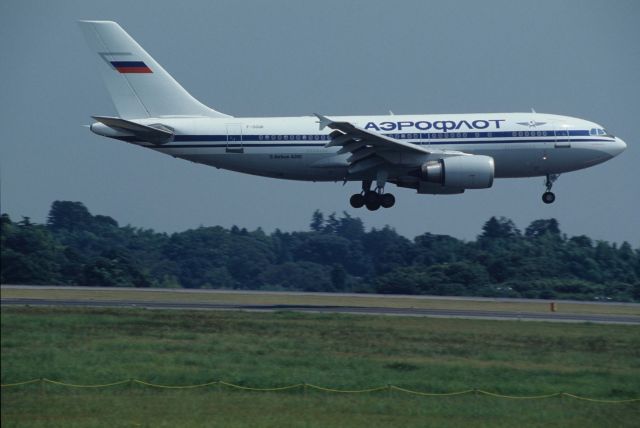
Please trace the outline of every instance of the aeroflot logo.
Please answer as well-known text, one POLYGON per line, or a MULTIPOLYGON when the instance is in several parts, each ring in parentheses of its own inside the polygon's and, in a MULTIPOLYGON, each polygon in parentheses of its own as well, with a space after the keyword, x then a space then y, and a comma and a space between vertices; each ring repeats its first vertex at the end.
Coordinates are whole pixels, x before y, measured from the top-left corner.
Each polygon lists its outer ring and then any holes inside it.
POLYGON ((496 129, 500 129, 501 123, 506 121, 503 119, 498 119, 484 120, 483 119, 470 121, 464 120, 456 121, 450 120, 432 121, 404 121, 392 122, 388 121, 376 123, 372 122, 368 122, 363 129, 372 129, 378 131, 392 131, 396 130, 400 131, 406 128, 415 128, 419 130, 428 130, 432 129, 446 132, 450 131, 463 129, 467 130, 484 129, 488 128, 493 124, 496 129))

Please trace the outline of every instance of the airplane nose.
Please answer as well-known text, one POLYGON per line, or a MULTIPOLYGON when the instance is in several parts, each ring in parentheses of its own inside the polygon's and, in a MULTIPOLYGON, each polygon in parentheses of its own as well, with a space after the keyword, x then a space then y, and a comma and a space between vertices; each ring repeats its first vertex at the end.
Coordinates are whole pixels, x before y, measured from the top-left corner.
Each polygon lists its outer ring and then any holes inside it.
POLYGON ((608 150, 612 157, 614 157, 618 155, 624 151, 627 147, 626 143, 621 139, 617 137, 616 137, 614 142, 612 142, 612 143, 608 150))

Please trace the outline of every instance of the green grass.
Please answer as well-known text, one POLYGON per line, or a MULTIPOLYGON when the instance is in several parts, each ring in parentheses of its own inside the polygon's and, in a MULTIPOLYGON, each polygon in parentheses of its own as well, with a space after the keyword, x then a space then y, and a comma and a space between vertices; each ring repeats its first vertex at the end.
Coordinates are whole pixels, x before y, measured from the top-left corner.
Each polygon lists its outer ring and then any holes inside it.
MULTIPOLYGON (((537 395, 563 391, 600 399, 624 399, 640 397, 640 328, 636 326, 338 315, 288 313, 246 313, 242 312, 24 308, 2 308, 2 384, 42 377, 71 383, 98 384, 133 378, 166 385, 190 385, 218 379, 246 386, 273 387, 304 382, 339 389, 361 389, 389 384, 422 391, 447 392, 476 388, 508 395, 537 395)), ((92 390, 36 385, 2 389, 2 426, 21 426, 363 426, 635 426, 640 418, 640 403, 607 404, 578 401, 566 397, 524 401, 470 395, 454 397, 420 397, 386 391, 355 395, 295 391, 274 393, 246 393, 216 386, 195 390, 159 390, 138 385, 92 390)))

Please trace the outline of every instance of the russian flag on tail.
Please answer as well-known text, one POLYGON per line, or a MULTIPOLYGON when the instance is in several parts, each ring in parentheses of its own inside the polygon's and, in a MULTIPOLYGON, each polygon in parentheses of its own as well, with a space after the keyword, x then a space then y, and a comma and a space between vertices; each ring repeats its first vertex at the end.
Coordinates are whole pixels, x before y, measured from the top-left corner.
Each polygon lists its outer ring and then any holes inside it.
POLYGON ((142 61, 111 61, 111 65, 120 73, 152 73, 152 70, 142 61))

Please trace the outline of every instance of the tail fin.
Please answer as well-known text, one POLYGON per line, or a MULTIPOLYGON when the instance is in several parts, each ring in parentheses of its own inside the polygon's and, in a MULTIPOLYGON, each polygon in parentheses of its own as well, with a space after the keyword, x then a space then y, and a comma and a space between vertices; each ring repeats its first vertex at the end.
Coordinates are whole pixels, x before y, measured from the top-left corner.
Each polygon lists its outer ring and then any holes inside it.
POLYGON ((178 83, 132 38, 116 22, 104 21, 78 21, 90 48, 96 53, 101 73, 116 109, 121 117, 130 119, 169 116, 188 116, 231 117, 206 106, 194 98, 178 83))

